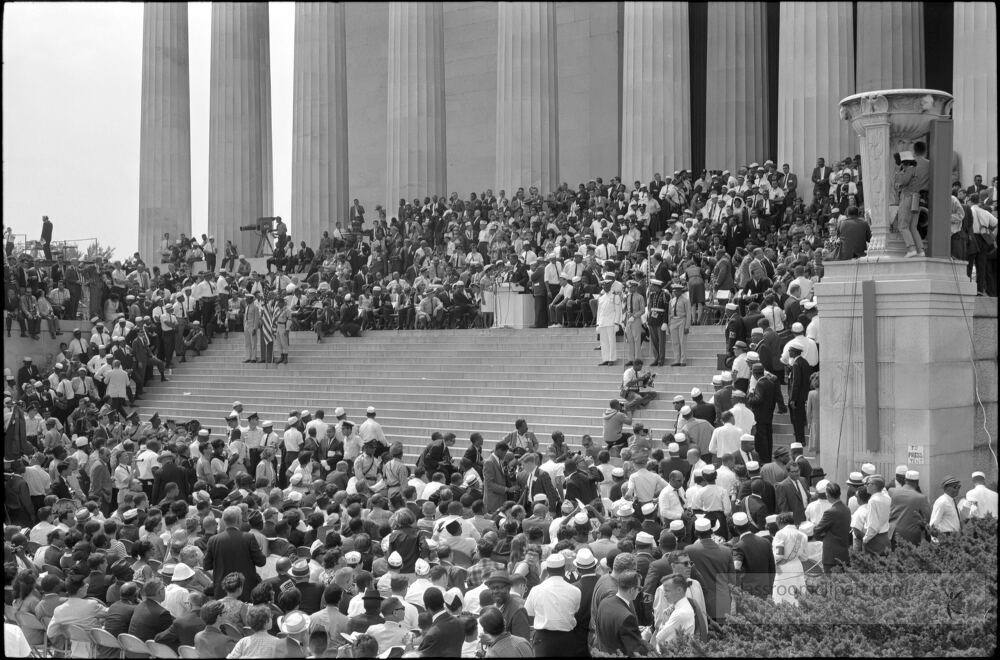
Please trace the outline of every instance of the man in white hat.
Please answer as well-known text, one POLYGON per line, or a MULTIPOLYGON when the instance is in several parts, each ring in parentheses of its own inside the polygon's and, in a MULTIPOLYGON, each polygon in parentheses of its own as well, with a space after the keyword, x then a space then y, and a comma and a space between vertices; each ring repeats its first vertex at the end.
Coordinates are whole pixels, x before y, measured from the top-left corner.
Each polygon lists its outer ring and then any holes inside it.
POLYGON ((767 599, 771 598, 776 571, 776 565, 770 542, 755 534, 756 529, 750 517, 744 511, 736 511, 732 518, 733 526, 738 539, 733 548, 734 566, 740 577, 740 587, 745 591, 761 598, 767 599))
POLYGON ((826 494, 827 489, 830 483, 827 479, 822 479, 816 483, 815 490, 817 498, 809 503, 806 507, 805 513, 806 521, 810 522, 814 525, 818 525, 823 515, 830 507, 832 503, 827 499, 826 494))
POLYGON ((607 366, 615 364, 617 358, 616 349, 616 339, 617 327, 622 321, 623 307, 621 294, 612 291, 614 281, 613 277, 603 280, 603 291, 595 298, 597 307, 596 312, 596 319, 601 352, 601 361, 598 366, 607 366))
POLYGON ((707 616, 713 620, 721 622, 730 614, 731 606, 730 585, 735 584, 735 569, 732 550, 725 545, 721 545, 712 538, 713 532, 712 522, 707 518, 702 517, 695 520, 694 529, 697 540, 686 548, 688 556, 701 577, 700 581, 703 588, 707 616))
POLYGON ((580 588, 565 581, 565 569, 566 559, 563 554, 556 552, 549 555, 543 564, 547 577, 530 591, 525 602, 525 609, 528 616, 533 618, 535 634, 533 640, 535 657, 556 656, 565 657, 568 650, 579 643, 573 632, 576 626, 575 615, 580 606, 582 597, 580 588))
POLYGON ((670 286, 674 297, 670 300, 667 308, 666 323, 674 353, 674 361, 670 366, 686 366, 686 353, 687 337, 693 320, 692 316, 691 303, 688 298, 686 287, 682 284, 675 282, 670 286))
POLYGON ((987 516, 997 518, 998 498, 997 492, 989 489, 986 485, 986 474, 981 471, 976 471, 971 474, 973 486, 959 503, 959 511, 964 515, 963 519, 974 518, 983 518, 987 516))
POLYGON ((919 545, 925 538, 926 523, 930 520, 931 508, 928 498, 920 490, 919 483, 920 473, 915 470, 904 470, 904 481, 902 485, 892 489, 891 493, 889 521, 893 545, 899 537, 914 545, 919 545))

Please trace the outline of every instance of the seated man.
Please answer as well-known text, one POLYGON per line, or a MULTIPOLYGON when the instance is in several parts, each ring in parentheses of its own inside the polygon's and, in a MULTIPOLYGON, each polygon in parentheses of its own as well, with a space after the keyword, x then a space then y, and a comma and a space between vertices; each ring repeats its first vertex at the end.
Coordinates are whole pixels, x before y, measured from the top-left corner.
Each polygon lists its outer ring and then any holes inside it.
POLYGON ((344 303, 341 309, 340 315, 341 321, 341 332, 346 337, 359 337, 361 329, 361 313, 351 294, 347 294, 344 299, 344 303))
POLYGON ((196 355, 200 356, 202 351, 206 349, 208 345, 208 341, 201 327, 200 321, 195 320, 185 329, 183 337, 182 346, 180 352, 181 358, 180 362, 186 362, 186 354, 189 350, 193 350, 196 355))
POLYGON ((434 295, 428 292, 423 295, 416 307, 416 329, 440 328, 444 315, 444 307, 440 300, 434 295))
POLYGON ((322 342, 322 337, 331 335, 336 332, 339 327, 339 312, 335 306, 324 300, 321 308, 316 310, 315 319, 313 323, 313 330, 316 334, 318 343, 322 342))
POLYGON ((477 311, 477 307, 472 298, 465 289, 463 282, 460 280, 455 282, 452 297, 452 304, 449 310, 450 319, 450 323, 453 327, 462 328, 467 328, 475 317, 477 311))
POLYGON ((627 367, 623 375, 623 381, 621 395, 627 402, 625 406, 625 410, 633 410, 647 405, 656 398, 657 394, 652 386, 656 375, 642 370, 643 362, 640 358, 626 364, 627 367))
POLYGON ((561 276, 558 292, 549 305, 549 316, 552 323, 550 327, 562 327, 564 324, 565 315, 569 303, 571 302, 573 293, 573 287, 566 276, 561 276))

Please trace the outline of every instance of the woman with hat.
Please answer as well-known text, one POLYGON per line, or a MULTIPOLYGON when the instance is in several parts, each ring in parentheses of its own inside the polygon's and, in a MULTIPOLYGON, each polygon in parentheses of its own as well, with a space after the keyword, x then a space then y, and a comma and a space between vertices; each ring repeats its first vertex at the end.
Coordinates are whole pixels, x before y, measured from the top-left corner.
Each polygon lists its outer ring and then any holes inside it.
POLYGON ((413 513, 406 509, 400 509, 392 514, 389 521, 390 527, 393 530, 388 537, 389 541, 386 550, 386 556, 391 555, 394 551, 403 559, 398 571, 412 584, 415 578, 414 572, 416 563, 419 559, 429 557, 429 549, 425 538, 419 534, 419 530, 414 526, 415 520, 413 513))

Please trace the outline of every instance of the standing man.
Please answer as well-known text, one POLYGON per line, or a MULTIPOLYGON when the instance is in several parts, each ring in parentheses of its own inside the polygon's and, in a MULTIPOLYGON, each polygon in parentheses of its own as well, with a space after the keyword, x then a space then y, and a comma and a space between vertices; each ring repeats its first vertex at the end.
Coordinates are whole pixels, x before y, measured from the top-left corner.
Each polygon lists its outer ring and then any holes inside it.
POLYGON ((288 363, 289 339, 289 334, 288 325, 290 321, 290 314, 285 305, 285 299, 280 296, 276 298, 277 307, 273 316, 273 327, 274 347, 273 352, 278 353, 281 357, 273 362, 276 364, 288 363))
POLYGON ((533 618, 534 637, 533 644, 535 657, 575 657, 577 652, 573 630, 576 625, 575 614, 579 608, 582 596, 580 588, 565 581, 565 556, 554 551, 543 563, 549 576, 530 591, 525 602, 525 609, 528 616, 533 618))
POLYGON ((607 654, 622 654, 626 657, 633 657, 637 655, 645 655, 650 651, 640 636, 638 621, 633 604, 641 589, 639 574, 634 570, 626 570, 616 576, 617 589, 615 593, 598 601, 596 592, 594 600, 598 603, 593 615, 597 646, 607 654))
POLYGON ((661 366, 665 365, 666 333, 663 326, 667 304, 669 303, 669 297, 662 292, 663 281, 656 278, 650 278, 647 305, 647 322, 651 344, 654 352, 654 359, 651 366, 661 366))
POLYGON ((258 335, 262 323, 260 306, 257 303, 254 295, 250 293, 246 294, 243 306, 243 327, 245 348, 247 356, 243 363, 258 363, 258 335))
POLYGON ((698 540, 686 549, 689 557, 700 576, 699 581, 703 589, 707 616, 716 621, 722 621, 729 615, 731 608, 731 596, 729 588, 735 572, 732 550, 727 546, 721 545, 712 538, 712 524, 708 518, 698 518, 695 523, 695 533, 698 540))
POLYGON ((597 324, 601 353, 601 361, 598 366, 614 365, 617 359, 616 350, 616 343, 617 325, 619 321, 618 314, 618 307, 616 303, 617 294, 612 292, 613 279, 605 279, 602 284, 603 291, 597 298, 597 324))
MULTIPOLYGON (((872 554, 881 555, 889 554, 889 534, 890 528, 889 521, 891 506, 891 501, 888 494, 885 490, 885 480, 881 475, 875 474, 868 478, 867 489, 871 496, 869 500, 869 514, 864 528, 862 543, 865 551, 872 554)), ((931 523, 933 526, 933 511, 931 523)), ((957 521, 957 508, 955 513, 957 521)))
POLYGON ((675 361, 671 366, 686 366, 686 345, 691 323, 691 310, 684 284, 676 283, 670 286, 675 296, 669 303, 667 324, 669 330, 675 361))
POLYGON ((224 510, 222 516, 223 530, 208 540, 203 566, 205 571, 213 571, 214 594, 225 594, 222 584, 225 577, 233 571, 244 575, 244 584, 241 600, 248 602, 250 593, 260 580, 256 567, 264 567, 266 560, 253 533, 240 531, 242 512, 239 507, 231 506, 224 510))
POLYGON ((976 505, 976 512, 972 517, 983 517, 987 515, 997 518, 998 512, 998 497, 997 493, 986 486, 986 475, 981 471, 976 471, 972 473, 971 478, 974 485, 967 493, 962 502, 959 502, 959 508, 964 513, 970 507, 962 505, 969 501, 975 501, 976 505))
POLYGON ((483 463, 484 503, 486 511, 498 511, 512 491, 507 476, 505 465, 505 460, 509 447, 504 441, 497 444, 489 458, 485 459, 483 463))
POLYGON ((45 258, 48 262, 52 260, 51 246, 53 225, 48 216, 42 216, 42 230, 40 240, 43 250, 45 258))
POLYGON ((770 542, 754 533, 754 528, 750 518, 745 512, 739 511, 732 515, 732 520, 738 539, 734 546, 734 567, 743 574, 741 588, 755 596, 766 599, 771 598, 776 571, 776 565, 770 542))
POLYGON ((829 179, 831 171, 825 164, 825 159, 821 157, 817 159, 817 163, 812 173, 811 180, 814 186, 813 191, 813 195, 814 199, 818 197, 825 197, 829 195, 829 190, 830 184, 829 179))
POLYGON ((775 485, 776 507, 774 513, 792 512, 794 524, 798 525, 806 520, 805 511, 809 499, 808 492, 801 481, 798 462, 790 461, 786 465, 787 477, 775 485))
MULTIPOLYGON (((961 487, 961 482, 953 476, 947 475, 942 482, 943 493, 934 503, 929 523, 931 534, 936 537, 960 532, 962 526, 957 503, 957 497, 961 487)), ((874 494, 869 502, 874 501, 874 494)))
POLYGON ((832 482, 827 485, 825 495, 831 506, 824 512, 820 521, 816 526, 814 532, 814 538, 823 540, 823 563, 825 572, 829 573, 850 564, 851 530, 851 513, 848 507, 840 500, 841 490, 839 484, 832 482))
MULTIPOLYGON (((789 350, 790 370, 789 395, 788 406, 794 434, 795 441, 804 444, 806 443, 805 431, 807 423, 806 406, 809 390, 809 377, 812 371, 807 362, 802 356, 802 349, 793 345, 789 350)), ((761 419, 757 417, 758 425, 761 419)))
POLYGON ((639 291, 638 281, 632 280, 627 281, 628 293, 625 299, 624 314, 625 326, 624 330, 625 338, 625 359, 626 363, 633 361, 641 357, 641 349, 643 329, 642 317, 646 304, 644 297, 639 291))
POLYGON ((545 280, 545 265, 541 260, 537 260, 530 275, 531 289, 534 302, 534 310, 535 318, 533 328, 547 328, 549 324, 548 321, 548 291, 545 280))
POLYGON ((898 538, 902 538, 914 545, 919 545, 925 537, 926 531, 931 515, 931 506, 926 496, 919 491, 919 472, 914 470, 907 470, 904 476, 904 483, 900 486, 892 489, 889 521, 893 543, 898 538))

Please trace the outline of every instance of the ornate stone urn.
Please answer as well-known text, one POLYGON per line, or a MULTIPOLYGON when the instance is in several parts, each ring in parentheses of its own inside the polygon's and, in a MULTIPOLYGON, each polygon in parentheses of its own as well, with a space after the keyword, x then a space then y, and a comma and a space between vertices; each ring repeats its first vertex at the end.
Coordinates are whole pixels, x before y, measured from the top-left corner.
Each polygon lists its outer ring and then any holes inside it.
MULTIPOLYGON (((865 214, 871 224, 872 236, 865 259, 869 261, 892 257, 903 257, 905 246, 899 233, 889 230, 895 215, 897 200, 892 181, 897 168, 893 156, 900 151, 911 150, 914 143, 922 140, 925 144, 933 121, 950 117, 953 95, 937 90, 925 89, 893 89, 864 92, 844 98, 840 103, 841 118, 848 121, 859 138, 862 161, 862 174, 865 214)), ((950 168, 949 163, 943 165, 950 168)))

